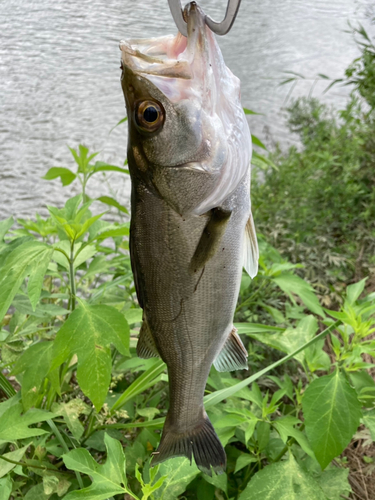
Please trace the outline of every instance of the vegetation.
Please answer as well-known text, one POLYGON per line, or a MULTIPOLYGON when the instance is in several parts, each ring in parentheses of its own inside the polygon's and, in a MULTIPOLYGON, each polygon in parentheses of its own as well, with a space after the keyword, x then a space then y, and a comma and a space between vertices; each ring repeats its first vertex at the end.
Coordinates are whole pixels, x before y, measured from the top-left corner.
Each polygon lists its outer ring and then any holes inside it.
MULTIPOLYGON (((254 216, 262 233, 260 237, 260 274, 252 281, 244 273, 235 323, 249 350, 249 373, 219 373, 212 367, 205 396, 206 410, 227 451, 228 465, 226 474, 209 477, 183 458, 173 459, 150 469, 150 455, 157 447, 168 403, 167 377, 164 363, 160 359, 140 360, 134 353, 142 317, 136 298, 128 253, 128 210, 111 197, 88 198, 89 178, 113 170, 127 175, 127 169, 100 162, 83 146, 71 151, 77 168, 53 167, 44 178, 60 178, 64 186, 80 181, 83 193, 67 200, 63 208, 49 207, 50 218, 0 220, 0 500, 16 499, 35 500, 122 499, 275 500, 284 499, 335 500, 360 497, 352 493, 353 473, 347 446, 360 438, 370 445, 375 439, 375 383, 369 372, 375 352, 375 293, 371 292, 374 236, 372 163, 375 157, 371 137, 373 110, 358 99, 369 95, 370 70, 365 49, 348 76, 357 87, 346 110, 336 119, 316 101, 299 101, 292 106, 290 124, 301 136, 303 150, 291 149, 286 155, 278 151, 269 159, 256 154, 256 165, 264 170, 265 182, 254 182, 253 193, 254 216), (107 211, 96 214, 105 204, 107 211)), ((375 471, 371 446, 360 458, 366 474, 375 471)))
POLYGON ((257 226, 271 243, 291 262, 304 264, 304 276, 314 284, 323 303, 328 306, 341 301, 340 292, 346 284, 374 274, 375 266, 374 252, 375 246, 375 145, 374 137, 375 121, 374 107, 375 85, 375 47, 362 27, 355 32, 361 36, 362 55, 352 63, 346 72, 346 80, 335 80, 355 87, 345 109, 337 113, 315 99, 297 99, 289 109, 289 124, 291 132, 298 133, 303 148, 293 147, 285 154, 278 150, 271 157, 274 167, 265 169, 260 183, 255 176, 252 189, 252 202, 256 216, 257 226))

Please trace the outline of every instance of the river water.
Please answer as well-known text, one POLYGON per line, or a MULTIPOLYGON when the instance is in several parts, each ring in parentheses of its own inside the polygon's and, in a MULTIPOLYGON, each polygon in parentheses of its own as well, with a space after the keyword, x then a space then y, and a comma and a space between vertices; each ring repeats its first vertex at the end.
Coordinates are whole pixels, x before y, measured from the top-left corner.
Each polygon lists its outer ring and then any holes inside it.
MULTIPOLYGON (((126 115, 120 83, 120 64, 119 39, 158 36, 176 31, 166 0, 0 0, 0 220, 10 215, 30 217, 37 211, 45 215, 47 203, 62 206, 67 197, 80 190, 77 182, 63 189, 59 181, 50 182, 40 179, 51 166, 74 166, 67 145, 76 148, 80 142, 94 151, 102 151, 98 159, 122 166, 126 153, 126 124, 119 126, 109 135, 111 128, 126 115)), ((238 18, 231 32, 219 40, 227 65, 241 79, 243 105, 264 115, 248 117, 252 132, 269 142, 277 141, 286 146, 292 139, 285 126, 285 113, 282 109, 292 85, 279 86, 288 71, 294 71, 304 76, 293 89, 292 97, 309 94, 318 73, 325 73, 333 79, 342 77, 346 67, 359 53, 351 35, 347 33, 348 21, 361 23, 373 34, 368 15, 374 3, 369 0, 243 0, 238 18)), ((121 175, 89 181, 88 194, 93 197, 108 194, 116 195, 120 201, 127 204, 129 195, 129 178, 121 175)), ((228 0, 201 0, 200 4, 214 19, 221 20, 228 0)), ((344 105, 349 89, 335 87, 322 98, 338 107, 344 105)), ((327 81, 317 81, 312 94, 319 97, 327 85, 327 81)))

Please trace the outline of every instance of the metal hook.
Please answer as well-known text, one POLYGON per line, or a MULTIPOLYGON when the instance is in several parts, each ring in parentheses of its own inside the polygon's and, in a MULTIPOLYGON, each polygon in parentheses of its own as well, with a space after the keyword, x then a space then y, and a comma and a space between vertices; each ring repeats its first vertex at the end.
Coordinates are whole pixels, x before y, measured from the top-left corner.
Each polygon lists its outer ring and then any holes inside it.
MULTIPOLYGON (((205 20, 207 25, 212 31, 218 35, 224 35, 229 32, 236 18, 240 6, 241 0, 228 0, 228 3, 225 16, 223 21, 219 23, 213 20, 210 16, 206 15, 205 20)), ((169 5, 173 18, 178 29, 183 36, 187 37, 187 24, 184 19, 183 14, 184 9, 182 7, 181 0, 168 0, 169 5)))

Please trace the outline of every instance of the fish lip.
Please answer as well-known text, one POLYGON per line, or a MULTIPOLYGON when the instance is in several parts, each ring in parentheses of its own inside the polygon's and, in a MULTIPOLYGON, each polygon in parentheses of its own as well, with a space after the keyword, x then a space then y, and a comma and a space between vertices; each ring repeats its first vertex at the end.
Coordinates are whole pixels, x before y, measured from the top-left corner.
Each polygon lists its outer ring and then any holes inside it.
POLYGON ((122 53, 122 61, 123 67, 128 68, 140 75, 145 75, 188 79, 192 79, 191 68, 192 63, 200 49, 199 39, 205 39, 207 35, 206 32, 206 16, 203 11, 196 2, 192 1, 186 5, 183 12, 187 23, 188 36, 185 37, 179 33, 175 36, 159 37, 147 39, 136 39, 121 40, 119 46, 122 53), (153 46, 157 45, 157 40, 161 40, 159 47, 160 51, 149 51, 153 46))
POLYGON ((187 38, 189 44, 189 39, 196 37, 194 35, 198 27, 200 32, 205 31, 206 27, 206 16, 203 11, 198 4, 194 0, 186 5, 183 11, 183 16, 187 25, 187 29, 188 33, 187 38))

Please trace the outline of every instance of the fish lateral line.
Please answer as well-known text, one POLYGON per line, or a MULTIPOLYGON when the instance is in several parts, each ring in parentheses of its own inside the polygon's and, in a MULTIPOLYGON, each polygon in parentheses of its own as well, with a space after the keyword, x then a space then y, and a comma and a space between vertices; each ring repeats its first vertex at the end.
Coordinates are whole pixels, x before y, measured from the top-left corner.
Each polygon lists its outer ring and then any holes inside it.
POLYGON ((204 266, 200 275, 196 284, 194 288, 194 292, 193 292, 194 294, 197 290, 199 284, 201 280, 205 270, 205 266, 204 266))

